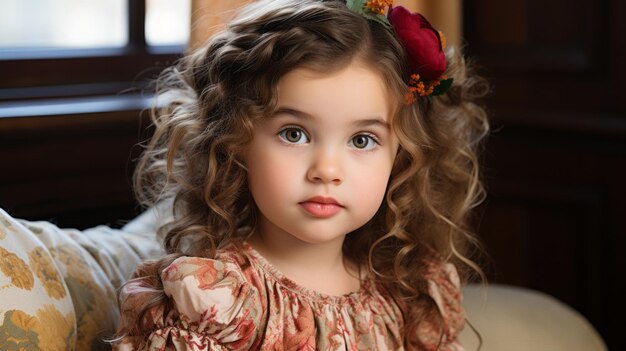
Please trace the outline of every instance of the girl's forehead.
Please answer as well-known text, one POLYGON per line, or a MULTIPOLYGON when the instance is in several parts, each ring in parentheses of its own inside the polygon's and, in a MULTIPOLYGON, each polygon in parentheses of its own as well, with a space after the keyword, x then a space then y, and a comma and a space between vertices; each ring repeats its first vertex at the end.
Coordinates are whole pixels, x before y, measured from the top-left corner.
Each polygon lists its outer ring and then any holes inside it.
POLYGON ((393 100, 383 77, 376 71, 364 64, 354 62, 340 69, 325 73, 306 68, 298 68, 291 71, 279 80, 277 88, 277 96, 278 108, 290 108, 305 112, 311 115, 332 115, 336 116, 343 115, 348 115, 366 117, 379 117, 389 123, 393 109, 393 100))

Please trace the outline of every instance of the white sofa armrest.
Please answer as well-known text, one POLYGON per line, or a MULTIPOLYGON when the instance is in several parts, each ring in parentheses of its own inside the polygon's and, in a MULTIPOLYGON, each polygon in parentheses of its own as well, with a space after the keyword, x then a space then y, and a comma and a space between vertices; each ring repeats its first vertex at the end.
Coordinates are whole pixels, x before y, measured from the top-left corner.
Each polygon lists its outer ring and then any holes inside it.
MULTIPOLYGON (((484 288, 480 285, 470 285, 464 289, 464 305, 468 320, 480 334, 483 340, 481 351, 529 351, 606 351, 607 348, 603 340, 594 328, 580 313, 558 300, 544 293, 519 287, 499 285, 490 285, 484 288)), ((468 351, 478 349, 479 339, 468 324, 460 336, 460 341, 468 351)))

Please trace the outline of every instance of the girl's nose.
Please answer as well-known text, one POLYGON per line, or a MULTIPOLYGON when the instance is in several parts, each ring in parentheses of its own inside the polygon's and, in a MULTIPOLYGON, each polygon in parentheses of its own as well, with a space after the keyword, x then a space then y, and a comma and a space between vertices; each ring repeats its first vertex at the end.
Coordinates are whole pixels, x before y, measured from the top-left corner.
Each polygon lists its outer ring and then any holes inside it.
POLYGON ((344 175, 342 171, 341 162, 339 156, 328 150, 323 151, 319 151, 316 155, 307 173, 307 179, 312 182, 317 183, 330 183, 338 185, 342 183, 344 175))

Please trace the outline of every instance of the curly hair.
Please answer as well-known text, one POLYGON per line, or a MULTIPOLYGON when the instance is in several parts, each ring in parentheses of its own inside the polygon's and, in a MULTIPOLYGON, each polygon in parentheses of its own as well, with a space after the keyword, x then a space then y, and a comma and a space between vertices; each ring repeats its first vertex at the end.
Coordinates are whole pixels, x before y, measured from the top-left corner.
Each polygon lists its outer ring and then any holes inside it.
POLYGON ((426 284, 424 259, 435 258, 455 263, 465 281, 472 272, 483 274, 471 258, 479 244, 470 231, 469 211, 482 201, 485 193, 480 181, 478 155, 481 141, 489 131, 486 112, 475 102, 489 90, 484 80, 476 76, 459 51, 453 48, 447 50, 448 76, 454 78, 454 85, 445 95, 420 99, 412 105, 403 104, 409 75, 404 49, 392 31, 347 9, 344 1, 296 0, 273 0, 252 3, 222 32, 214 36, 202 47, 163 72, 157 82, 157 105, 152 111, 154 133, 139 161, 134 177, 137 198, 144 206, 152 206, 165 199, 173 200, 174 219, 158 229, 169 256, 143 264, 135 274, 149 303, 127 312, 137 318, 121 323, 118 335, 147 336, 150 321, 145 315, 154 306, 168 304, 159 279, 160 272, 178 257, 188 255, 213 258, 219 248, 238 243, 253 232, 257 223, 258 210, 247 188, 246 170, 241 155, 252 138, 254 122, 270 115, 276 110, 278 80, 297 67, 326 72, 340 69, 357 59, 379 73, 396 101, 391 125, 400 143, 383 204, 372 219, 366 225, 347 235, 343 248, 346 257, 363 266, 396 300, 422 308, 406 310, 406 345, 420 344, 415 336, 420 322, 428 318, 438 321, 441 331, 444 324, 426 284))

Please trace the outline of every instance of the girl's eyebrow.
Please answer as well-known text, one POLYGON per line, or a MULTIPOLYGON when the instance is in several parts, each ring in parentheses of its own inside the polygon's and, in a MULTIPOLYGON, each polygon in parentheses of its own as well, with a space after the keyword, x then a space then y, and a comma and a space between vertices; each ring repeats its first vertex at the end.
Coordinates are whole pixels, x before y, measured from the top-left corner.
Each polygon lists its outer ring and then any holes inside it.
POLYGON ((273 117, 283 114, 288 114, 301 119, 315 119, 314 116, 308 113, 289 107, 284 107, 280 106, 275 112, 272 116, 273 117))
MULTIPOLYGON (((282 114, 288 114, 301 119, 314 120, 315 116, 303 111, 298 110, 290 107, 279 107, 276 111, 272 116, 273 117, 282 114)), ((380 126, 390 131, 390 125, 383 118, 377 117, 363 119, 355 121, 352 124, 359 127, 365 127, 369 126, 376 125, 380 126)))
POLYGON ((382 118, 369 118, 371 119, 366 119, 355 121, 353 124, 360 127, 365 127, 372 126, 372 125, 376 126, 376 125, 384 128, 387 130, 391 130, 389 123, 385 122, 382 118))

